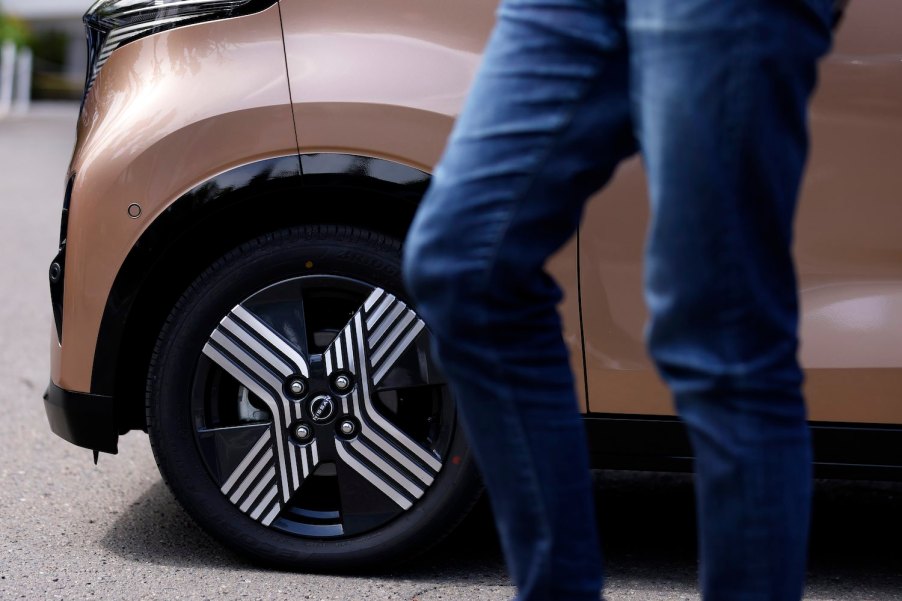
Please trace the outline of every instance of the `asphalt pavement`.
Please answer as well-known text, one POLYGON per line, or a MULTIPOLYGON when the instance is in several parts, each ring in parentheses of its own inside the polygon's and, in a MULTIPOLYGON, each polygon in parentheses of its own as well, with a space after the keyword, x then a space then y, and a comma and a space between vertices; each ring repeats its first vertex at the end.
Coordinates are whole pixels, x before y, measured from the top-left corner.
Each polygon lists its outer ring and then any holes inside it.
MULTIPOLYGON (((66 167, 74 140, 75 106, 38 106, 31 115, 0 121, 0 419, 0 599, 111 599, 472 600, 499 601, 513 597, 489 514, 484 508, 446 542, 421 558, 390 573, 373 576, 341 577, 271 571, 247 564, 218 545, 197 528, 176 503, 157 472, 146 435, 135 432, 121 439, 119 456, 102 456, 97 467, 91 462, 91 453, 60 440, 49 431, 40 399, 49 378, 48 351, 51 316, 46 271, 55 250, 66 167)), ((608 600, 672 601, 697 599, 692 477, 683 475, 600 472, 598 476, 598 507, 608 575, 608 600)), ((834 481, 817 483, 807 600, 902 600, 902 483, 834 481)))

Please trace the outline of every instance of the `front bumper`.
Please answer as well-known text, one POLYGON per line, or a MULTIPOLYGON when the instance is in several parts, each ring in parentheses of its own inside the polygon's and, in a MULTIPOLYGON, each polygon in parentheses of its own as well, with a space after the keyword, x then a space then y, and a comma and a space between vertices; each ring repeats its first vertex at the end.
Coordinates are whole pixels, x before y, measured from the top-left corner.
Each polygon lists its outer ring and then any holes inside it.
POLYGON ((78 446, 97 451, 113 454, 118 454, 118 430, 115 419, 112 397, 69 391, 58 387, 51 381, 44 398, 45 411, 52 431, 62 438, 78 446))

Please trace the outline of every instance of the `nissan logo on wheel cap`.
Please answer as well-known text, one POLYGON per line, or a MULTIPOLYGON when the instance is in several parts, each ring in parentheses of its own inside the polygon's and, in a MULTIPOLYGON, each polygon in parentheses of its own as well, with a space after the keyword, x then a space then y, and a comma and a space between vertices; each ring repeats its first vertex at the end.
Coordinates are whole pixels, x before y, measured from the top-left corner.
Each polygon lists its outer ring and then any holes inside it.
POLYGON ((315 423, 322 424, 326 423, 334 417, 335 413, 335 403, 328 395, 322 395, 313 399, 310 404, 310 410, 311 418, 315 423))

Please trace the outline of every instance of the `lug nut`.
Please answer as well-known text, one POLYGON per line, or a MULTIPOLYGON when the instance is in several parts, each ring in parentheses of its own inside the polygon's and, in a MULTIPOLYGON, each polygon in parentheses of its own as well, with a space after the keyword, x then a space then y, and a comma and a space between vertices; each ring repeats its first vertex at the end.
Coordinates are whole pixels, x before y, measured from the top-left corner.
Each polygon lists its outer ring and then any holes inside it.
POLYGON ((356 426, 353 421, 348 420, 342 421, 339 426, 339 429, 342 434, 346 436, 350 436, 354 434, 356 430, 356 426))
POLYGON ((335 387, 340 391, 345 391, 350 387, 351 383, 350 379, 344 375, 339 375, 335 380, 335 387))
POLYGON ((311 437, 312 433, 310 427, 304 424, 302 424, 297 426, 295 433, 296 438, 301 441, 306 441, 311 437))
POLYGON ((307 388, 305 382, 299 379, 295 379, 290 382, 288 387, 291 393, 297 396, 301 396, 305 393, 307 388))

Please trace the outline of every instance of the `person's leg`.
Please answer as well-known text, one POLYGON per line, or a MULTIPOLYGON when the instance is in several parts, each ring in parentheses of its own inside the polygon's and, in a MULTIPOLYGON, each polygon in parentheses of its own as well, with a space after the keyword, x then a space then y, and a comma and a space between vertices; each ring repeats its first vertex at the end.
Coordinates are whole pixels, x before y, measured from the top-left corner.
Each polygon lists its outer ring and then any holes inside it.
POLYGON ((798 189, 807 153, 806 110, 816 76, 816 62, 830 47, 830 0, 629 0, 627 17, 635 123, 649 178, 653 215, 647 249, 646 298, 652 316, 647 335, 651 354, 672 391, 696 452, 702 594, 709 600, 799 600, 803 589, 811 486, 811 453, 797 357, 797 294, 791 251, 792 227, 798 189))
POLYGON ((522 600, 599 599, 601 571, 586 445, 556 306, 561 297, 559 288, 543 269, 547 258, 575 232, 585 199, 606 181, 621 158, 635 151, 629 109, 622 0, 507 0, 499 8, 499 20, 466 105, 411 230, 404 253, 407 285, 432 333, 438 356, 457 398, 460 414, 488 489, 507 561, 522 600))

